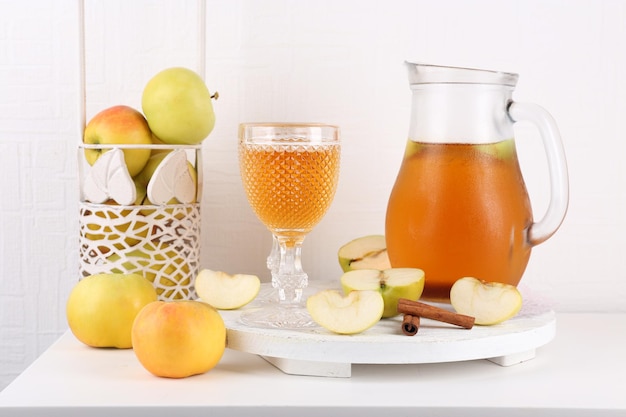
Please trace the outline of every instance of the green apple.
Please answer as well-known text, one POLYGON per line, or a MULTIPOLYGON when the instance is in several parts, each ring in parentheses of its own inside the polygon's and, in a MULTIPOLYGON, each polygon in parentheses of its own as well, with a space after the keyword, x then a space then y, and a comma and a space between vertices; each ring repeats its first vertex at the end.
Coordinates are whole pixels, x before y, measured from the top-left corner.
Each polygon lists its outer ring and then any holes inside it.
POLYGON ((220 271, 215 271, 207 269, 202 269, 195 279, 195 287, 196 293, 201 300, 211 305, 216 309, 225 310, 237 309, 251 302, 258 294, 260 290, 261 284, 259 277, 255 275, 243 274, 230 274, 220 271))
POLYGON ((139 203, 147 205, 151 204, 147 196, 147 190, 148 184, 154 172, 162 161, 165 156, 170 152, 161 152, 153 153, 148 160, 142 171, 137 174, 133 179, 135 183, 137 190, 137 196, 141 195, 143 197, 139 203))
POLYGON ((146 204, 147 196, 147 187, 143 186, 142 185, 142 184, 136 181, 134 181, 136 192, 136 196, 135 205, 141 205, 146 204))
POLYGON ((343 271, 346 272, 355 269, 376 269, 383 270, 392 268, 387 253, 385 237, 382 235, 369 235, 354 239, 341 247, 338 252, 339 263, 343 271))
POLYGON ((496 282, 488 282, 482 281, 473 277, 465 277, 456 281, 452 286, 450 292, 450 302, 452 306, 457 313, 475 317, 475 324, 482 325, 491 325, 500 323, 513 317, 519 312, 522 306, 522 295, 515 286, 508 284, 496 282))
POLYGON ((158 73, 148 82, 143 91, 142 98, 142 108, 152 132, 163 142, 169 144, 186 144, 191 145, 201 143, 213 130, 215 122, 215 116, 212 103, 212 96, 202 78, 195 72, 185 68, 176 67, 166 69, 158 73))
POLYGON ((416 268, 391 268, 386 270, 368 269, 354 270, 346 272, 341 276, 340 281, 343 291, 347 294, 355 290, 372 290, 380 292, 384 301, 384 309, 383 318, 392 317, 398 315, 397 306, 399 298, 403 298, 416 301, 420 298, 424 288, 425 278, 424 270, 416 268))
MULTIPOLYGON (((118 105, 103 110, 94 116, 88 123, 85 128, 83 140, 84 144, 105 145, 152 145, 152 133, 144 116, 134 108, 122 105, 118 105)), ((151 149, 123 149, 124 158, 129 174, 133 176, 139 173, 144 167, 151 155, 151 149)), ((110 149, 85 149, 85 156, 88 163, 93 165, 100 155, 110 149)))
POLYGON ((134 319, 142 308, 146 305, 157 300, 157 294, 151 283, 139 274, 113 274, 102 273, 88 276, 82 279, 73 287, 66 304, 66 315, 69 327, 78 340, 92 347, 132 348, 131 332, 134 319))
POLYGON ((342 334, 355 334, 363 332, 378 323, 382 317, 384 306, 384 301, 379 291, 361 290, 353 291, 346 295, 342 295, 339 291, 327 289, 307 297, 306 307, 313 320, 321 326, 335 333, 342 334))

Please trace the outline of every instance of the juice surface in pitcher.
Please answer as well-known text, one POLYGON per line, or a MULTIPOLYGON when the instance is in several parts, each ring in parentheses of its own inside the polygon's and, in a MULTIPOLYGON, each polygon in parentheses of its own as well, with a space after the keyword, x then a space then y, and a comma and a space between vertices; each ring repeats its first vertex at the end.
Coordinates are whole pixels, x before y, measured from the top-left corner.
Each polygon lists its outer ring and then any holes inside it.
POLYGON ((518 162, 513 139, 490 144, 423 143, 409 140, 404 159, 389 200, 386 222, 386 234, 388 253, 393 267, 416 267, 425 270, 426 280, 422 299, 448 302, 450 287, 458 279, 469 275, 487 281, 505 282, 517 286, 527 264, 532 249, 526 240, 526 229, 532 222, 531 207, 518 162))

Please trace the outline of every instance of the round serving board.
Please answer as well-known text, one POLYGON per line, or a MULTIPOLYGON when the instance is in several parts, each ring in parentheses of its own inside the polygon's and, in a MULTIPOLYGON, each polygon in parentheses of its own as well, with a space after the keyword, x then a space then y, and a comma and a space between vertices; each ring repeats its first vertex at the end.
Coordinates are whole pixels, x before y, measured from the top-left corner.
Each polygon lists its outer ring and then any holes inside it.
MULTIPOLYGON (((319 327, 297 330, 256 328, 246 325, 239 321, 240 314, 247 309, 260 308, 269 301, 273 293, 269 284, 263 284, 261 292, 255 301, 242 309, 231 311, 221 311, 227 328, 229 348, 260 355, 287 374, 350 377, 352 364, 408 364, 433 363, 487 359, 503 366, 513 365, 535 357, 536 348, 548 343, 555 335, 556 321, 554 312, 545 304, 524 296, 524 306, 517 316, 501 324, 492 326, 474 326, 471 330, 422 318, 417 335, 408 336, 403 333, 401 327, 402 316, 382 320, 373 327, 362 333, 354 335, 338 335, 319 327)), ((304 296, 316 292, 316 288, 309 287, 304 296)), ((434 304, 440 307, 452 310, 451 306, 446 304, 434 304)), ((322 285, 317 288, 330 288, 322 285)))

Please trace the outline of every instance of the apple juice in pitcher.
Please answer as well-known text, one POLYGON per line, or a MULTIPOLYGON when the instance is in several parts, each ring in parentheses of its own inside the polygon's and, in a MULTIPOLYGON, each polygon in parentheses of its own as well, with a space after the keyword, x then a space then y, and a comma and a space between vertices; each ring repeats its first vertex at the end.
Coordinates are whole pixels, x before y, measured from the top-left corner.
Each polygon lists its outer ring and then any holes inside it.
POLYGON ((518 163, 513 139, 492 144, 444 144, 408 142, 407 151, 390 198, 386 231, 392 265, 417 265, 426 272, 430 285, 424 290, 424 299, 447 300, 451 285, 462 276, 473 276, 488 281, 505 281, 516 286, 527 264, 532 249, 525 239, 525 230, 532 222, 531 207, 518 163))
POLYGON ((548 239, 559 227, 566 213, 568 198, 567 170, 564 153, 556 125, 549 114, 538 105, 513 102, 512 94, 518 78, 517 74, 483 70, 407 63, 412 94, 411 118, 405 154, 389 199, 386 216, 386 240, 388 253, 392 267, 415 267, 424 270, 426 279, 422 297, 427 300, 448 302, 452 284, 458 279, 469 276, 488 282, 500 282, 517 285, 521 279, 534 246, 548 239), (512 125, 519 120, 528 120, 537 126, 544 142, 550 172, 551 200, 544 217, 535 224, 529 198, 518 161, 512 125))

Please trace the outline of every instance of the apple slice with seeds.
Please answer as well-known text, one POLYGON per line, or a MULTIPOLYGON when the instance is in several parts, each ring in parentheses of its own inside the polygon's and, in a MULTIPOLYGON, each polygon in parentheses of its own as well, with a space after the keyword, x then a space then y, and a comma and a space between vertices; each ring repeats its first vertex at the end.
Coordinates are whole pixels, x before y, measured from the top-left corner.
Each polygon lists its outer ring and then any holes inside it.
POLYGON ((226 310, 237 309, 251 302, 258 294, 260 290, 260 280, 257 275, 238 274, 231 275, 221 271, 215 271, 203 268, 197 276, 195 282, 195 289, 198 296, 201 300, 211 305, 217 309, 226 310))
POLYGON ((369 235, 357 238, 343 245, 338 251, 338 257, 341 268, 345 272, 356 269, 377 269, 382 270, 392 268, 388 256, 386 246, 385 236, 381 235, 369 235))
POLYGON ((383 298, 385 307, 383 314, 384 318, 392 317, 399 314, 397 308, 398 300, 403 298, 415 301, 421 297, 424 287, 425 279, 425 275, 423 270, 415 268, 391 268, 386 270, 366 269, 359 269, 346 272, 341 276, 340 281, 343 290, 346 294, 354 290, 376 290, 380 292, 383 298))
POLYGON ((518 313, 522 306, 522 296, 518 289, 513 285, 496 282, 487 282, 471 277, 465 277, 456 281, 451 288, 450 295, 450 302, 452 306, 457 313, 475 317, 475 324, 482 325, 492 325, 500 323, 513 317, 518 313))
POLYGON ((384 306, 383 298, 379 291, 367 290, 355 290, 344 296, 339 291, 330 289, 319 292, 307 298, 306 306, 309 313, 315 322, 326 329, 339 334, 356 334, 364 331, 378 323, 382 317, 384 306))

